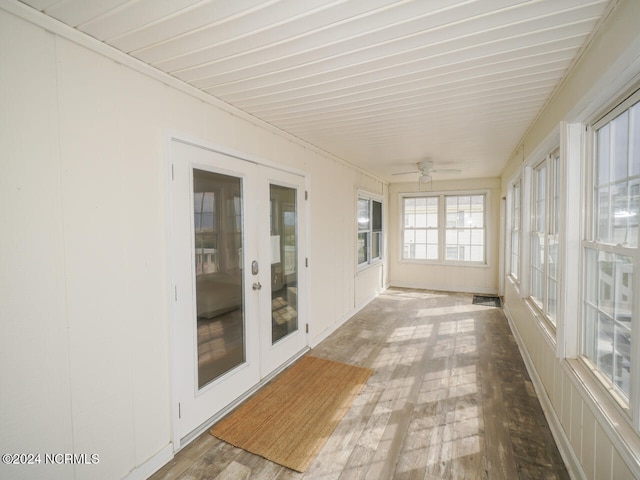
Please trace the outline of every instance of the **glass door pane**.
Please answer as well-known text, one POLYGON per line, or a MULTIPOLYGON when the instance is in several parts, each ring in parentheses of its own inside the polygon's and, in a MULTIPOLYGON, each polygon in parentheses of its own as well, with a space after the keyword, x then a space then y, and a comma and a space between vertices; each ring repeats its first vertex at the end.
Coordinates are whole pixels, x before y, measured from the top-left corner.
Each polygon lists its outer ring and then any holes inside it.
POLYGON ((245 311, 243 297, 242 255, 243 237, 242 184, 239 177, 193 169, 195 263, 195 273, 197 321, 198 388, 201 388, 245 361, 245 311))
POLYGON ((297 300, 298 274, 297 270, 298 250, 296 189, 277 185, 270 184, 270 229, 271 251, 271 292, 272 344, 285 337, 298 329, 298 307, 297 300))

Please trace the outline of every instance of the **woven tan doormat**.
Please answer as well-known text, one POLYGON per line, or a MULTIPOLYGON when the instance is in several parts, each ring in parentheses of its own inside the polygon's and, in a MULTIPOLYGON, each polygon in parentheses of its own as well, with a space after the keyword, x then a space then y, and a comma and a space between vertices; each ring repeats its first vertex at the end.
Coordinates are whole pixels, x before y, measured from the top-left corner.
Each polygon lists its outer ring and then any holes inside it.
POLYGON ((221 440, 299 472, 304 472, 335 428, 372 373, 370 369, 345 364, 312 356, 304 356, 257 392, 227 416, 211 428, 210 433, 221 440))

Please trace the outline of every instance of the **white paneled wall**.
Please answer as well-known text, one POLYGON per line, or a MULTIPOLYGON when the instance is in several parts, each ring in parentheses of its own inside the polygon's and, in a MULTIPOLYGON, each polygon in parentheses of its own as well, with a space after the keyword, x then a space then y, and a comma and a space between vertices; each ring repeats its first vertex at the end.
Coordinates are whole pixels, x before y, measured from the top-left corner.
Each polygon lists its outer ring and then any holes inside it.
MULTIPOLYGON (((0 219, 2 233, 0 237, 0 357, 1 376, 0 399, 1 451, 9 453, 59 451, 71 451, 73 446, 68 329, 64 257, 65 240, 61 208, 61 173, 57 120, 56 85, 50 74, 55 68, 55 46, 52 35, 40 29, 0 14, 0 113, 0 219)), ((65 479, 73 476, 73 466, 62 466, 52 471, 41 465, 32 465, 29 470, 21 469, 18 473, 23 477, 65 479)), ((0 477, 9 478, 15 475, 5 475, 6 466, 0 466, 0 477)))
POLYGON ((24 467, 0 465, 0 478, 25 479, 115 479, 142 476, 171 457, 171 398, 166 206, 165 143, 168 132, 177 132, 304 172, 309 180, 309 209, 310 345, 319 342, 381 288, 382 276, 377 283, 356 276, 356 188, 365 188, 384 195, 385 184, 246 115, 172 86, 169 80, 148 75, 119 61, 118 53, 109 58, 71 40, 76 34, 57 35, 0 9, 0 181, 2 233, 0 239, 0 311, 2 375, 0 390, 1 452, 80 453, 99 454, 99 464, 24 467))

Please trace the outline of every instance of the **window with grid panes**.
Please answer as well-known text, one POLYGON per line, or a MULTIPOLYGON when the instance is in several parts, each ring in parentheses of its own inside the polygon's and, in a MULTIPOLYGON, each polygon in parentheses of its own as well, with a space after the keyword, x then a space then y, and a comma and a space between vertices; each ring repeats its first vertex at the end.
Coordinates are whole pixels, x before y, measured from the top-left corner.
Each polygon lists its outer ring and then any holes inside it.
POLYGON ((529 271, 530 279, 530 298, 550 322, 555 325, 556 321, 558 294, 557 264, 558 260, 558 227, 559 171, 560 152, 556 151, 548 156, 533 169, 532 182, 532 221, 530 237, 530 251, 531 259, 529 271))
POLYGON ((446 195, 444 199, 446 220, 445 239, 446 250, 445 261, 485 262, 485 234, 484 213, 485 195, 446 195))
POLYGON ((582 352, 607 386, 615 391, 623 402, 628 402, 631 394, 631 380, 634 373, 631 358, 633 332, 637 329, 637 308, 634 304, 634 279, 638 269, 638 221, 640 192, 640 94, 636 94, 593 126, 593 176, 589 216, 590 226, 583 244, 584 249, 583 272, 584 277, 583 298, 582 352))
POLYGON ((521 208, 520 209, 521 198, 520 193, 521 189, 519 180, 517 183, 513 184, 511 200, 511 242, 511 254, 510 273, 515 279, 519 279, 520 249, 520 226, 521 208))
POLYGON ((402 259, 454 262, 485 263, 485 239, 486 235, 485 218, 485 209, 486 193, 462 195, 434 194, 426 196, 402 196, 402 205, 403 224, 402 233, 402 259))
POLYGON ((407 197, 403 199, 403 212, 404 224, 402 238, 402 258, 407 259, 430 260, 438 260, 439 241, 438 228, 439 221, 438 204, 438 197, 407 197))
POLYGON ((357 221, 358 225, 357 250, 358 266, 364 266, 382 259, 382 202, 375 199, 364 196, 359 196, 357 203, 357 221))

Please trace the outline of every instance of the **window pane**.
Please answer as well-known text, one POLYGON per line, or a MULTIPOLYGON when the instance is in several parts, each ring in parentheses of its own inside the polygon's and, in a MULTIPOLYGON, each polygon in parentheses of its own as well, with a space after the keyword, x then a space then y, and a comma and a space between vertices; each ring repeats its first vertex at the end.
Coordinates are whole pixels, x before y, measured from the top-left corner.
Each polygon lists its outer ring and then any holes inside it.
POLYGON ((550 217, 549 226, 549 233, 558 234, 559 230, 560 189, 560 159, 559 155, 555 155, 552 161, 553 168, 552 169, 552 180, 551 201, 549 213, 550 217))
POLYGON ((483 223, 484 216, 482 210, 478 211, 475 211, 470 214, 470 217, 468 222, 468 226, 480 228, 484 226, 483 223))
POLYGON ((621 325, 617 322, 614 327, 613 348, 613 366, 612 370, 613 377, 617 391, 628 398, 630 390, 630 359, 631 329, 626 325, 621 325))
POLYGON ((600 373, 604 374, 611 383, 613 379, 613 323, 610 317, 599 312, 597 323, 597 341, 595 362, 600 373))
POLYGON ((381 258, 382 251, 381 244, 381 238, 382 240, 381 232, 373 232, 371 253, 373 259, 381 258))
POLYGON ((546 166, 543 166, 536 170, 535 177, 535 182, 536 186, 534 194, 534 214, 535 218, 534 225, 535 223, 534 230, 543 234, 546 230, 546 177, 547 173, 546 166))
POLYGON ((597 140, 597 155, 598 159, 596 168, 598 183, 600 185, 608 184, 610 180, 610 162, 609 158, 610 144, 610 131, 609 124, 607 124, 597 131, 596 142, 597 140))
POLYGON ((596 192, 597 205, 596 216, 597 222, 596 241, 606 243, 611 243, 611 234, 610 221, 611 217, 610 206, 610 190, 608 186, 599 188, 596 192))
POLYGON ((453 261, 484 261, 484 195, 445 196, 447 220, 445 235, 445 259, 453 261))
POLYGON ((612 136, 610 140, 612 143, 612 154, 613 170, 614 176, 612 180, 615 181, 628 177, 628 160, 629 122, 628 111, 626 111, 611 121, 611 126, 612 136))
POLYGON ((549 236, 548 239, 547 272, 547 312, 550 320, 555 324, 555 319, 557 312, 557 303, 558 295, 557 291, 558 287, 557 268, 558 243, 557 238, 553 236, 549 236))
POLYGON ((630 126, 629 131, 631 136, 629 144, 629 153, 630 165, 629 172, 630 176, 636 175, 640 174, 640 102, 630 109, 630 126))
POLYGON ((426 199, 427 224, 429 227, 438 228, 438 197, 431 197, 426 199))
POLYGON ((585 307, 584 328, 585 332, 583 338, 583 354, 593 362, 596 357, 597 343, 595 334, 597 325, 597 309, 588 304, 585 307))
POLYGON ((374 232, 378 232, 382 230, 382 203, 375 201, 371 201, 371 209, 372 207, 371 216, 372 225, 371 227, 374 232))
POLYGON ((437 231, 438 221, 438 197, 412 197, 403 199, 405 223, 402 251, 403 258, 410 259, 438 259, 437 251, 438 237, 437 231))
POLYGON ((484 261, 484 248, 481 246, 471 246, 469 250, 470 252, 470 256, 469 260, 472 261, 476 262, 480 262, 484 261))
POLYGON ((520 208, 520 184, 519 182, 513 185, 512 196, 511 235, 511 258, 510 273, 517 279, 519 275, 519 246, 520 208))
POLYGON ((415 231, 413 230, 405 230, 404 233, 404 243, 406 244, 410 244, 415 243, 415 231))
POLYGON ((270 191, 271 213, 270 217, 271 243, 272 248, 271 269, 272 344, 298 330, 298 306, 297 302, 298 256, 297 214, 296 189, 277 185, 270 184, 270 191))
MULTIPOLYGON (((628 246, 634 248, 638 247, 638 222, 640 210, 640 180, 635 179, 630 182, 628 194, 629 198, 628 215, 628 227, 629 231, 627 240, 628 242, 628 246)), ((640 157, 637 162, 640 163, 640 157)))
POLYGON ((461 244, 467 245, 471 243, 471 233, 470 229, 462 229, 458 230, 458 243, 461 244))
POLYGON ((370 227, 370 217, 369 206, 370 202, 366 199, 358 199, 358 227, 360 231, 364 230, 368 230, 370 227))
POLYGON ((454 247, 447 246, 446 249, 446 259, 449 260, 458 260, 458 248, 454 246, 454 247))
POLYGON ((243 186, 241 178, 195 169, 193 173, 195 262, 195 287, 198 369, 198 389, 203 387, 245 361, 245 308, 243 294, 242 258, 243 244, 243 186))
POLYGON ((457 222, 458 216, 457 211, 455 212, 446 214, 446 227, 449 228, 454 228, 457 226, 457 222))
POLYGON ((358 235, 358 264, 360 264, 368 262, 368 250, 369 232, 359 232, 358 235))
POLYGON ((583 353, 592 361, 594 365, 609 381, 619 394, 628 399, 629 395, 631 323, 633 299, 633 265, 631 257, 587 248, 585 258, 585 292, 584 309, 585 313, 583 339, 583 353))
POLYGON ((544 249, 544 244, 543 237, 537 234, 532 234, 531 239, 531 276, 530 295, 535 302, 540 307, 542 307, 543 299, 543 283, 544 249))

